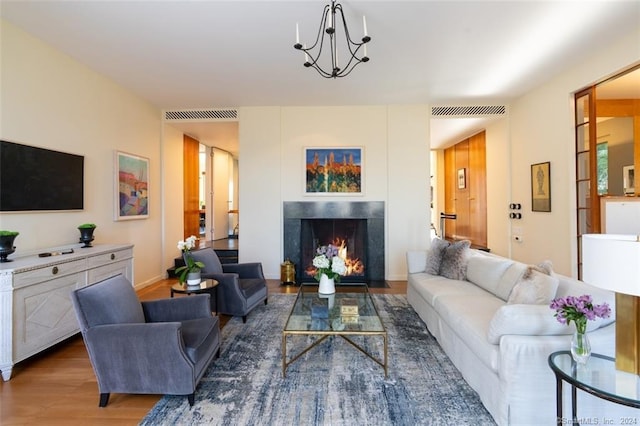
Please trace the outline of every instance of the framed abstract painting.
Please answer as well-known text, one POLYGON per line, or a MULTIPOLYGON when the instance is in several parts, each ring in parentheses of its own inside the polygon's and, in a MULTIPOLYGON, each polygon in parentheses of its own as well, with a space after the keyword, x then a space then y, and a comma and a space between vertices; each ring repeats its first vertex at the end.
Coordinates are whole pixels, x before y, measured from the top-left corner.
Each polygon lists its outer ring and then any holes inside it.
POLYGON ((304 147, 304 154, 305 173, 304 182, 304 195, 363 195, 363 168, 364 156, 362 147, 304 147))
POLYGON ((116 151, 115 156, 115 198, 114 202, 115 208, 115 220, 145 219, 149 217, 149 159, 147 158, 123 152, 116 151))

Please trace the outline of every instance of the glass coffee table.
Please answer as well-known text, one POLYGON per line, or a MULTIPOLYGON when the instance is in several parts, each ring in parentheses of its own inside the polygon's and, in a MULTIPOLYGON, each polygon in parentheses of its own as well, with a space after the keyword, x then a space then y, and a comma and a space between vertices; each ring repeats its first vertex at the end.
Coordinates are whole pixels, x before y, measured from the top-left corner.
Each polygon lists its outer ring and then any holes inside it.
POLYGON ((339 336, 382 367, 386 378, 388 371, 388 335, 366 284, 352 284, 340 286, 336 286, 336 293, 332 295, 322 295, 318 293, 318 285, 302 284, 283 330, 282 339, 282 369, 284 377, 289 366, 310 350, 331 336, 339 336), (383 337, 383 354, 382 359, 367 351, 351 339, 352 336, 364 336, 383 337), (288 359, 287 348, 287 340, 288 336, 318 336, 317 340, 297 354, 288 359))

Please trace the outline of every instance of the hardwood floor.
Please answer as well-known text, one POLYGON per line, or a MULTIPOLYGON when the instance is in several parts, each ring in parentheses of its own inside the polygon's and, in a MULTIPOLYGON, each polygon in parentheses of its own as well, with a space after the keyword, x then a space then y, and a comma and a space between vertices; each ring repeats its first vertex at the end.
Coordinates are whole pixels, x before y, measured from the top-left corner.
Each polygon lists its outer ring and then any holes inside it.
MULTIPOLYGON (((44 424, 49 425, 136 425, 156 403, 162 395, 112 394, 107 407, 99 409, 97 383, 81 336, 77 335, 33 357, 19 363, 13 369, 12 379, 6 383, 0 379, 0 424, 4 426, 44 424)), ((138 292, 140 300, 146 300, 169 297, 169 288, 176 280, 171 279, 160 281, 138 292)), ((381 294, 406 294, 406 281, 390 281, 390 288, 372 288, 370 292, 381 294)), ((269 280, 269 293, 297 293, 298 286, 280 286, 279 280, 269 280)), ((230 317, 221 316, 221 325, 223 328, 230 317)))

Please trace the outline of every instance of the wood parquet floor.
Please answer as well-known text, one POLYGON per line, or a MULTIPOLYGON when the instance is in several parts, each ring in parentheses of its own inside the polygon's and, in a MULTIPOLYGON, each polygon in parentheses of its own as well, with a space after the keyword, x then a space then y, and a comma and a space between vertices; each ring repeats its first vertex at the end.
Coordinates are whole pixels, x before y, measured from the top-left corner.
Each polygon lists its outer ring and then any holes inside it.
MULTIPOLYGON (((62 425, 66 426, 79 425, 137 425, 140 421, 162 396, 159 395, 112 394, 107 407, 102 408, 98 407, 98 392, 97 383, 81 336, 79 334, 39 354, 21 362, 14 366, 11 380, 7 382, 0 380, 0 425, 47 425, 51 426, 62 425)), ((169 279, 160 281, 139 291, 140 300, 147 300, 169 297, 169 288, 176 280, 169 279)), ((371 288, 371 293, 392 294, 406 294, 406 281, 390 281, 390 288, 371 288)), ((268 280, 270 294, 279 293, 296 293, 299 288, 295 286, 280 286, 279 280, 268 280)), ((221 325, 223 328, 230 317, 221 316, 221 325)), ((249 314, 248 321, 252 320, 249 314)))

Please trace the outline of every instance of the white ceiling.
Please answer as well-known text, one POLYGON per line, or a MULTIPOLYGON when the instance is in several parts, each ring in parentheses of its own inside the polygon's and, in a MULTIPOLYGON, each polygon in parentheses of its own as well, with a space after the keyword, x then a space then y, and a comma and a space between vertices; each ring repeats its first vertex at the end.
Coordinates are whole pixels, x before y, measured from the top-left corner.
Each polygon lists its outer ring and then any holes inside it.
MULTIPOLYGON (((458 105, 507 103, 587 57, 591 51, 603 48, 640 25, 640 1, 595 0, 591 1, 409 1, 343 0, 342 4, 353 39, 362 37, 362 16, 366 15, 368 32, 372 39, 368 46, 369 62, 358 66, 348 78, 323 80, 315 71, 303 67, 303 54, 293 49, 296 23, 299 23, 301 42, 311 44, 317 30, 325 1, 315 0, 293 1, 61 1, 1 0, 0 16, 117 82, 161 109, 194 108, 233 108, 242 106, 371 105, 403 104, 458 105)), ((454 135, 472 131, 463 129, 461 120, 434 120, 432 127, 432 144, 443 144, 454 135)), ((207 132, 201 125, 197 132, 207 132)))

